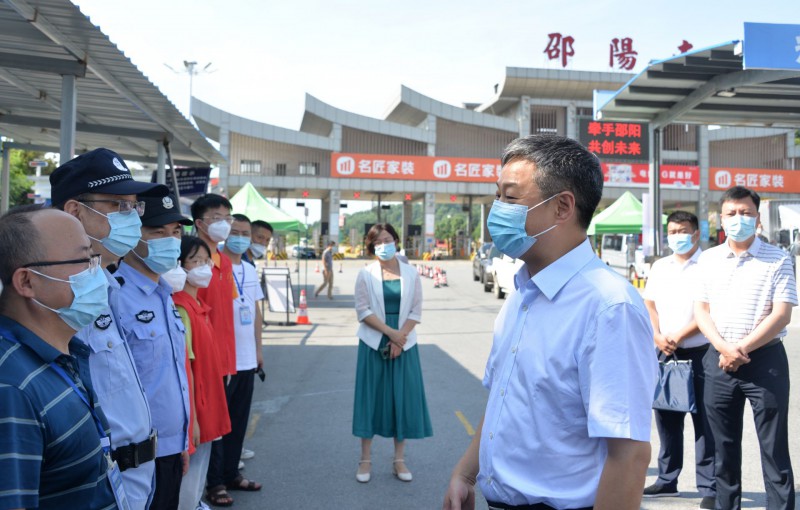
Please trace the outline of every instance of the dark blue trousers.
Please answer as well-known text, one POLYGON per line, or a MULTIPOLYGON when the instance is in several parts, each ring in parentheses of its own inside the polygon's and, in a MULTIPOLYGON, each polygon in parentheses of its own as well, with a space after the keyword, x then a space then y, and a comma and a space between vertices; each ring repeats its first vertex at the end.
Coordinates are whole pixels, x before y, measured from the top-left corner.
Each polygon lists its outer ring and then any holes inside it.
MULTIPOLYGON (((716 493, 714 470, 714 443, 711 433, 704 403, 705 375, 703 365, 703 360, 709 345, 696 348, 678 349, 675 354, 678 360, 687 360, 692 362, 695 401, 698 412, 690 414, 694 426, 696 486, 702 497, 714 497, 716 493)), ((660 440, 660 449, 658 459, 659 475, 656 484, 677 488, 678 478, 682 470, 684 458, 684 425, 686 413, 681 412, 654 410, 655 420, 660 440)))
POLYGON ((749 401, 753 411, 756 432, 759 441, 764 482, 769 510, 795 510, 794 481, 789 452, 788 437, 788 412, 790 387, 788 361, 783 344, 779 343, 750 352, 751 361, 732 373, 725 372, 718 367, 719 353, 711 346, 704 359, 706 379, 705 392, 705 403, 715 444, 716 508, 722 510, 737 510, 741 508, 741 478, 743 415, 745 402, 749 401))

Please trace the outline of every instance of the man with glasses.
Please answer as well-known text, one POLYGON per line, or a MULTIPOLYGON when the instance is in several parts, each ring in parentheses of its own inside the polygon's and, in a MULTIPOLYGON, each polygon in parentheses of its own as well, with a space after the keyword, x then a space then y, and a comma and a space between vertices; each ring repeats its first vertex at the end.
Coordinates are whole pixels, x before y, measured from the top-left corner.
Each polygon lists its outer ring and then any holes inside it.
MULTIPOLYGON (((210 284, 206 289, 198 289, 198 297, 211 308, 209 315, 220 356, 226 387, 237 372, 236 365, 236 351, 234 321, 232 301, 239 297, 234 279, 231 260, 218 248, 218 244, 226 241, 230 233, 233 220, 231 214, 232 206, 226 198, 216 194, 206 194, 197 199, 190 207, 197 235, 212 248, 213 274, 210 284)), ((228 493, 225 483, 219 481, 221 474, 216 474, 212 466, 221 464, 222 446, 220 442, 215 442, 212 446, 212 453, 207 480, 207 499, 216 506, 229 506, 233 504, 233 500, 228 493)))
POLYGON ((725 191, 720 201, 722 224, 727 238, 724 243, 703 253, 698 262, 700 285, 695 301, 695 317, 700 330, 711 344, 703 360, 705 375, 705 405, 715 444, 716 509, 737 509, 741 507, 741 476, 743 413, 746 399, 750 401, 761 452, 762 469, 769 509, 795 509, 795 493, 788 439, 788 417, 790 385, 788 359, 782 340, 787 333, 786 327, 791 321, 792 308, 798 304, 795 278, 790 260, 781 249, 761 241, 756 235, 760 196, 748 188, 736 186, 725 191))
POLYGON ((119 465, 131 510, 145 510, 155 491, 154 477, 155 469, 156 440, 150 409, 128 345, 123 339, 118 292, 124 279, 116 280, 106 267, 113 265, 138 243, 141 233, 140 215, 144 212, 144 204, 137 198, 137 194, 164 197, 168 192, 166 186, 135 181, 121 157, 112 151, 100 148, 81 155, 60 166, 50 176, 53 205, 78 219, 92 243, 92 251, 100 254, 103 273, 108 283, 108 305, 74 336, 87 345, 93 385, 108 420, 111 431, 112 456, 119 465))
POLYGON ((172 287, 161 275, 177 267, 183 226, 192 222, 180 213, 179 204, 173 195, 163 197, 139 196, 146 206, 141 221, 141 240, 124 258, 115 274, 124 279, 126 283, 119 291, 120 319, 153 414, 153 421, 159 435, 156 462, 156 488, 150 510, 177 510, 182 477, 188 469, 189 396, 186 369, 187 356, 184 325, 171 297, 172 287))
MULTIPOLYGON (((4 287, 0 299, 0 474, 0 508, 70 509, 75 508, 118 508, 109 479, 119 480, 119 471, 110 465, 109 427, 93 388, 85 358, 88 348, 72 336, 89 323, 107 306, 107 279, 99 269, 99 256, 93 255, 92 245, 78 220, 63 212, 38 206, 23 206, 0 217, 0 278, 4 287)), ((124 489, 117 496, 124 500, 124 489)))

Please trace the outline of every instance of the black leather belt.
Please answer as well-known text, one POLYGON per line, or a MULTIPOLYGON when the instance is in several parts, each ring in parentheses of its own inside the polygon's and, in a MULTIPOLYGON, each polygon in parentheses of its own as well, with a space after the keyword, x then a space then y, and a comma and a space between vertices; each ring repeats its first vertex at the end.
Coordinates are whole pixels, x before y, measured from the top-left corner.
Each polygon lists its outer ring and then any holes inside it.
POLYGON ((154 430, 147 439, 141 442, 120 447, 114 450, 111 455, 112 459, 118 463, 120 471, 124 471, 127 469, 136 468, 145 463, 156 459, 157 441, 157 434, 154 430))
POLYGON ((675 352, 679 354, 688 354, 702 351, 706 351, 709 347, 709 343, 706 344, 689 348, 683 348, 681 347, 677 348, 675 352))
MULTIPOLYGON (((509 505, 504 503, 492 502, 487 500, 487 503, 490 509, 503 510, 555 510, 555 508, 543 503, 530 504, 524 505, 509 505)), ((594 507, 585 507, 583 508, 573 509, 575 510, 592 510, 594 507)))

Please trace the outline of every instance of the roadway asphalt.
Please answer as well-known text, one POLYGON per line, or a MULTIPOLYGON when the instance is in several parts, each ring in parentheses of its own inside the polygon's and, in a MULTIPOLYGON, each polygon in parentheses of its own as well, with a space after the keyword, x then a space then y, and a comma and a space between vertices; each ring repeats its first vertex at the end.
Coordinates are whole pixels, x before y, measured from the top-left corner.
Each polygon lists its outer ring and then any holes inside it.
MULTIPOLYGON (((355 482, 360 443, 351 433, 354 380, 357 346, 353 291, 357 271, 364 266, 364 261, 348 261, 335 264, 335 297, 332 301, 323 296, 309 299, 310 326, 267 325, 263 336, 266 382, 256 381, 252 415, 245 446, 257 452, 254 459, 246 461, 245 476, 265 484, 259 493, 232 492, 238 509, 439 509, 451 471, 471 439, 469 435, 485 410, 486 392, 481 383, 485 363, 490 349, 494 319, 502 304, 472 279, 470 261, 436 262, 447 270, 449 286, 435 289, 431 280, 423 278, 424 305, 422 323, 418 326, 421 359, 434 437, 407 442, 406 462, 415 480, 406 484, 391 476, 392 442, 378 437, 373 444, 372 480, 366 485, 355 482)), ((758 449, 748 408, 744 435, 743 508, 764 508, 765 502, 758 449)), ((642 509, 697 509, 699 502, 691 467, 679 482, 682 497, 644 500, 642 509)), ((800 459, 797 389, 791 398, 790 432, 791 452, 798 470, 800 459)), ((800 316, 796 326, 791 326, 786 344, 792 370, 796 377, 800 355, 800 316)), ((319 285, 323 280, 312 260, 308 266, 308 285, 298 286, 298 274, 293 272, 293 285, 313 293, 311 285, 319 285)), ((655 480, 658 437, 653 426, 652 439, 653 458, 648 469, 648 485, 655 480)), ((693 441, 686 441, 685 459, 693 459, 693 441)), ((282 321, 286 315, 267 312, 267 321, 282 321)), ((692 437, 692 422, 687 418, 686 437, 692 437)), ((478 509, 487 508, 479 496, 478 509)), ((307 281, 301 264, 302 284, 307 281)))

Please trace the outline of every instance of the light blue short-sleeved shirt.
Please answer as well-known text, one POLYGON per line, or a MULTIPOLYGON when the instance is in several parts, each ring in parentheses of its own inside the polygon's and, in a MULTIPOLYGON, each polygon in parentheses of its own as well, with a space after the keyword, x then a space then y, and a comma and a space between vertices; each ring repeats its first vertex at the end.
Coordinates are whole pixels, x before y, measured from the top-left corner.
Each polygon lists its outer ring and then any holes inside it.
MULTIPOLYGON (((798 305, 795 276, 792 264, 787 255, 781 249, 763 242, 756 236, 750 246, 739 257, 733 252, 727 242, 705 251, 698 261, 700 282, 695 300, 709 304, 710 315, 718 332, 726 342, 737 344, 750 333, 772 312, 773 302, 784 302, 794 306, 798 305)), ((787 333, 785 327, 776 337, 784 337, 787 333)))
POLYGON ((189 400, 186 367, 185 329, 171 297, 171 287, 162 277, 157 284, 127 264, 123 261, 114 276, 125 279, 118 293, 120 319, 142 384, 145 390, 152 414, 153 424, 158 433, 157 457, 162 457, 182 452, 188 449, 189 400))
POLYGON ((495 322, 493 343, 483 382, 489 392, 480 445, 480 469, 478 480, 481 491, 488 500, 514 505, 544 503, 557 508, 592 507, 607 454, 606 438, 625 438, 646 442, 650 439, 651 409, 657 376, 657 360, 652 345, 653 333, 644 303, 634 288, 597 258, 587 240, 531 278, 525 265, 515 276, 517 290, 509 295, 495 322))
MULTIPOLYGON (((117 296, 120 287, 118 282, 109 272, 105 271, 109 286, 109 306, 93 323, 76 333, 75 337, 90 347, 89 362, 92 384, 109 423, 112 449, 147 440, 152 429, 150 410, 128 346, 124 338, 117 312, 119 308, 117 296)), ((147 462, 136 468, 131 468, 121 472, 131 510, 145 510, 155 489, 154 482, 155 462, 147 462)))

